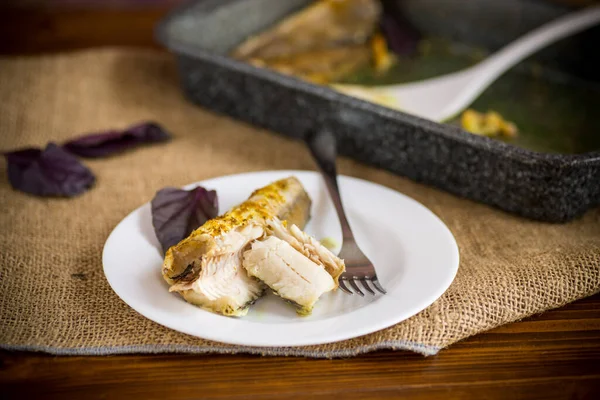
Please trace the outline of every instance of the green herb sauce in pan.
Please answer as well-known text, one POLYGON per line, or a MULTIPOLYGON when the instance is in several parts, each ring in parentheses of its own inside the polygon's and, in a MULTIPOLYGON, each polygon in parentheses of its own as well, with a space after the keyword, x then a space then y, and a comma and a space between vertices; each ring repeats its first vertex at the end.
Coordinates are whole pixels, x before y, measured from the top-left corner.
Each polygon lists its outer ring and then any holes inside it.
MULTIPOLYGON (((538 64, 525 62, 504 74, 481 95, 471 107, 480 112, 494 110, 517 125, 519 133, 515 138, 500 139, 517 146, 541 152, 574 154, 600 150, 600 85, 589 84, 546 70, 538 64)), ((486 57, 482 51, 461 45, 452 44, 443 39, 429 38, 420 43, 418 54, 410 58, 400 58, 395 66, 382 75, 370 68, 362 70, 346 78, 343 82, 367 85, 378 85, 408 82, 432 77, 460 70, 476 63, 486 57)), ((458 118, 448 122, 459 125, 458 118)))

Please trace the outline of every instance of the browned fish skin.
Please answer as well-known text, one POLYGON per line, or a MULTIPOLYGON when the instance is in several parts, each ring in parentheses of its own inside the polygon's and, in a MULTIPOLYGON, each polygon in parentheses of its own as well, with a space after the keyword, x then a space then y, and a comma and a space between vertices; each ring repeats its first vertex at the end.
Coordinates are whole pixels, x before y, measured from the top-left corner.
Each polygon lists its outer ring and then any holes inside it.
POLYGON ((185 273, 191 263, 196 261, 214 245, 214 238, 246 224, 253 223, 264 225, 267 220, 274 216, 303 228, 310 216, 311 200, 296 177, 289 177, 275 182, 252 193, 248 200, 224 214, 208 221, 190 234, 187 238, 169 249, 166 254, 162 269, 164 278, 171 284, 184 278, 193 279, 185 273))
POLYGON ((241 266, 242 251, 251 242, 264 235, 267 221, 272 218, 279 218, 303 227, 309 219, 311 200, 299 181, 294 176, 273 183, 254 192, 248 200, 224 214, 207 222, 193 232, 190 236, 168 250, 163 264, 162 275, 170 286, 170 291, 177 291, 189 302, 212 311, 228 315, 240 316, 246 314, 248 305, 261 295, 264 290, 264 284, 248 276, 241 266))
POLYGON ((232 57, 250 62, 258 66, 262 66, 317 82, 328 82, 339 78, 350 71, 368 63, 370 56, 368 41, 375 31, 381 12, 381 6, 377 0, 320 0, 305 9, 286 18, 273 28, 248 39, 232 52, 232 57))
POLYGON ((366 65, 369 61, 371 57, 371 51, 367 46, 361 45, 356 46, 336 48, 311 51, 295 54, 288 57, 270 59, 268 64, 259 59, 253 59, 249 61, 256 66, 266 66, 283 74, 296 76, 317 83, 326 83, 337 80, 360 67, 366 65))

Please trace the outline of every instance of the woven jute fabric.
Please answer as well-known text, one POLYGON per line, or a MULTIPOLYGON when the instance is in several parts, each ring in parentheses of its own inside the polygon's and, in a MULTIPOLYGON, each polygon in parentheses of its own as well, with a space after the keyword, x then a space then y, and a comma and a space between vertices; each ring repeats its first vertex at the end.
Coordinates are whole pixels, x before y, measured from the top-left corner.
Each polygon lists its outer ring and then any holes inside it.
POLYGON ((0 59, 0 151, 27 146, 43 146, 50 141, 60 142, 80 134, 112 128, 122 128, 143 120, 155 120, 169 129, 175 138, 169 143, 145 147, 106 159, 84 161, 98 175, 95 188, 73 199, 38 198, 13 190, 7 180, 5 162, 0 162, 0 340, 1 348, 43 351, 56 354, 109 354, 138 352, 247 353, 325 357, 349 356, 381 348, 408 349, 428 355, 471 335, 547 310, 600 291, 600 209, 593 210, 574 222, 558 225, 529 221, 349 160, 341 159, 339 172, 379 183, 410 196, 428 207, 448 225, 460 246, 461 262, 455 281, 441 298, 417 315, 388 329, 351 340, 318 346, 287 348, 251 348, 212 342, 169 330, 139 315, 116 296, 103 275, 101 252, 109 233, 129 212, 151 199, 158 189, 229 174, 274 169, 315 169, 303 144, 211 113, 186 102, 181 93, 173 58, 165 53, 127 49, 104 49, 64 54, 0 59))

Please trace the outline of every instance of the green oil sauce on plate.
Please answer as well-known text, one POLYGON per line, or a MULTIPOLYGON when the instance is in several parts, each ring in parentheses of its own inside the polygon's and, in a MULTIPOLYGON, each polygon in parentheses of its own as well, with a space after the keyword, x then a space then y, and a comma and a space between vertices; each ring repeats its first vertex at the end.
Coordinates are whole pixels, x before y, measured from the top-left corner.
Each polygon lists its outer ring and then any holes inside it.
MULTIPOLYGON (((600 88, 598 84, 589 84, 569 78, 564 75, 545 71, 543 67, 526 61, 503 75, 487 89, 470 107, 480 112, 491 110, 499 112, 504 118, 515 123, 519 130, 519 136, 509 139, 499 139, 520 147, 540 152, 578 154, 600 149, 600 88)), ((464 46, 450 43, 443 39, 429 38, 421 42, 418 53, 414 58, 400 58, 395 66, 384 74, 379 74, 371 68, 364 69, 345 79, 343 83, 350 83, 366 85, 382 85, 408 82, 425 79, 460 70, 472 65, 483 59, 486 55, 482 51, 464 46)), ((458 118, 447 123, 459 125, 458 118)))
POLYGON ((334 238, 328 237, 326 237, 320 240, 320 244, 322 245, 329 250, 332 251, 336 248, 338 244, 337 243, 334 238))

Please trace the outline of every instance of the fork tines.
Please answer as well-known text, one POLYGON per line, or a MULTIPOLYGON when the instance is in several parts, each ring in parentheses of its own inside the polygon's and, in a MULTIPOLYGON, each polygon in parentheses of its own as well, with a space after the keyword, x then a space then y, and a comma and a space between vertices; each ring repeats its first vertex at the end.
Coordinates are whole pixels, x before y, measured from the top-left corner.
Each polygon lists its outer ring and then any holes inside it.
POLYGON ((373 295, 377 293, 368 285, 367 281, 370 281, 376 290, 383 294, 387 293, 383 287, 379 284, 377 277, 366 277, 360 278, 355 276, 351 277, 341 276, 339 279, 339 285, 340 289, 347 293, 351 295, 355 293, 361 296, 365 296, 363 292, 358 285, 356 281, 360 281, 362 285, 367 291, 373 295), (354 291, 350 290, 346 284, 347 281, 351 287, 354 291))

